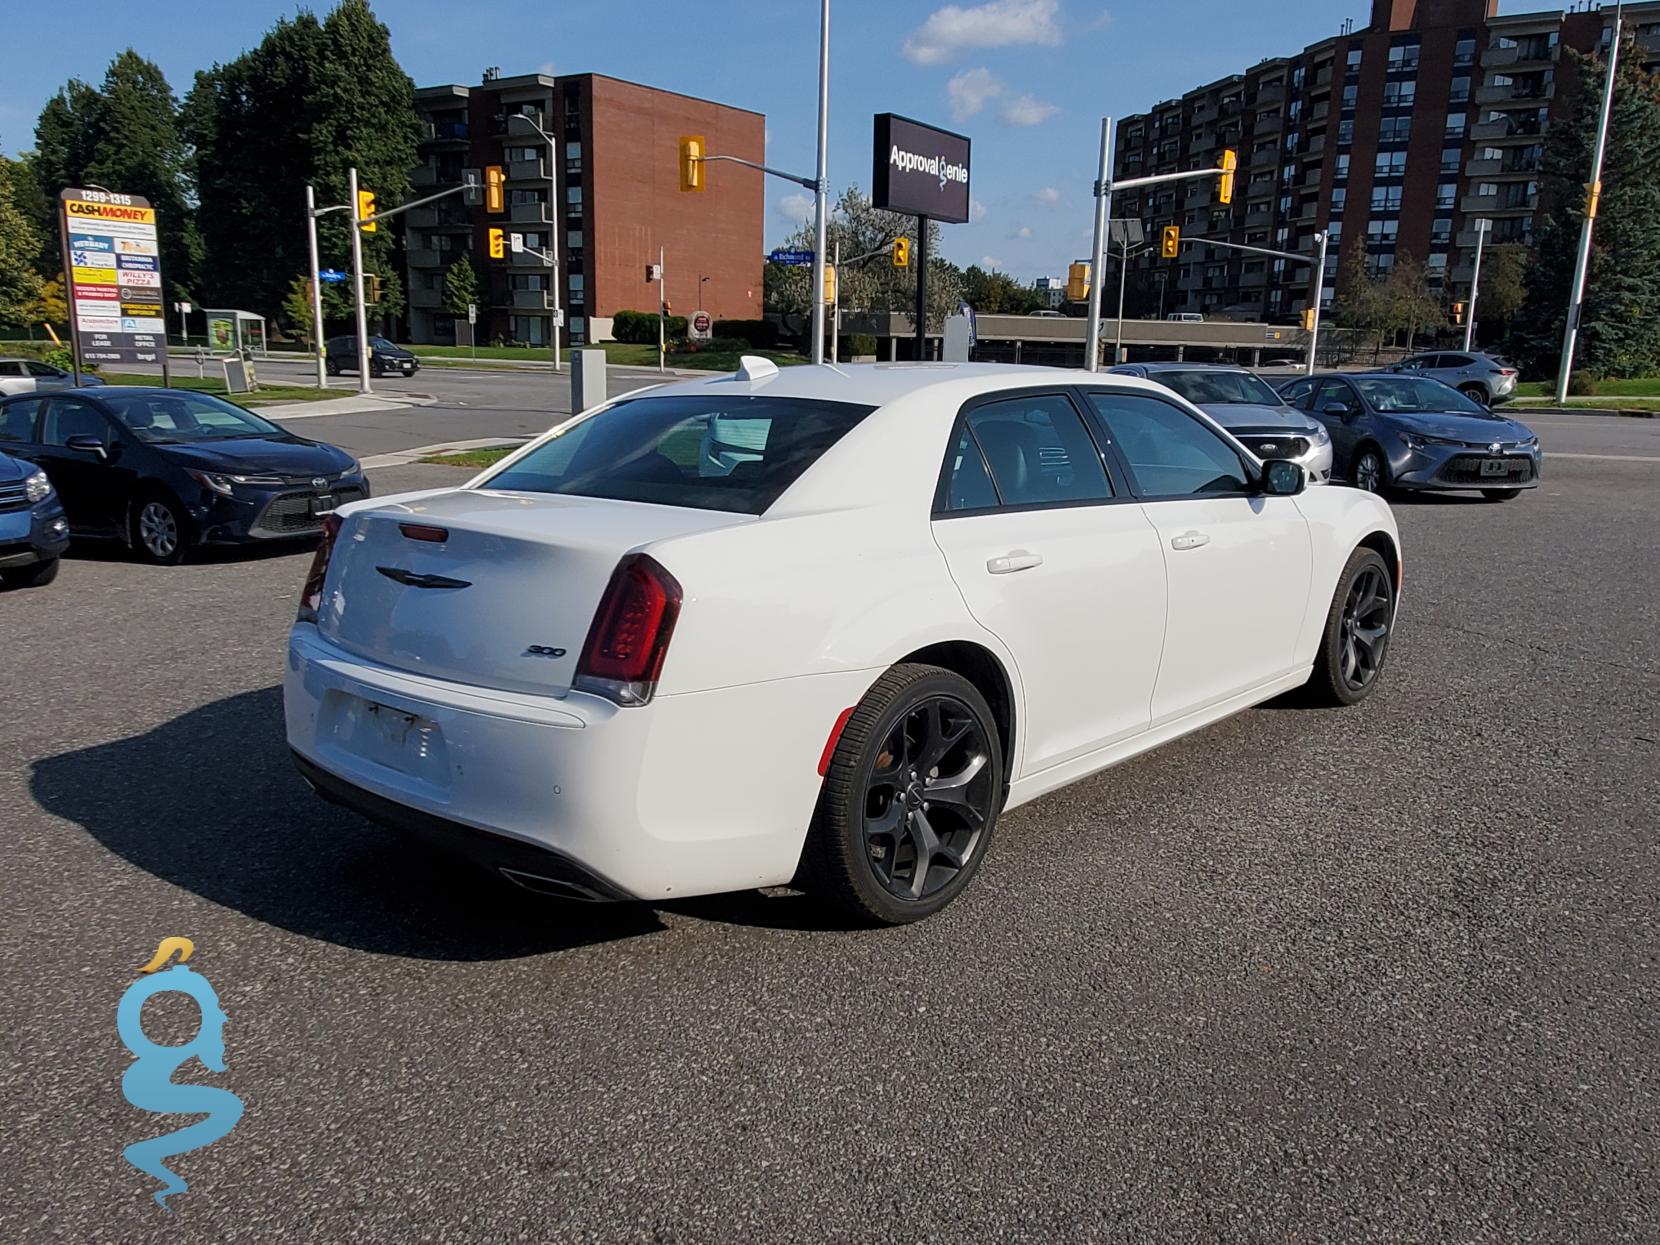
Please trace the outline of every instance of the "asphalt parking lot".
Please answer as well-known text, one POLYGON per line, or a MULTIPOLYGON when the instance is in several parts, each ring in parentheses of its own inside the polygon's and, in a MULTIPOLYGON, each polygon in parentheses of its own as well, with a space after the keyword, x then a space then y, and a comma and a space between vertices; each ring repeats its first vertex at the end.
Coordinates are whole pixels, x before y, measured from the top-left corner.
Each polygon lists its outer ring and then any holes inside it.
MULTIPOLYGON (((277 687, 306 554, 256 551, 155 570, 100 550, 71 559, 51 589, 0 596, 6 988, 0 999, 0 1240, 99 1242, 893 1241, 1654 1241, 1660 1225, 1660 421, 1536 419, 1550 455, 1543 487, 1505 506, 1464 498, 1401 503, 1406 595, 1384 688, 1360 709, 1326 712, 1277 701, 1008 815, 971 891, 938 918, 906 929, 849 932, 793 892, 724 896, 654 908, 555 905, 478 878, 312 797, 287 761, 277 687), (165 935, 189 935, 229 1017, 225 1084, 247 1107, 229 1138, 176 1160, 192 1189, 163 1214, 121 1148, 174 1126, 123 1102, 115 1001, 165 935)), ((401 467, 377 473, 378 492, 465 477, 449 468, 401 467)), ((190 1013, 161 1006, 151 1032, 192 1032, 190 1013)), ((741 741, 721 741, 720 752, 741 770, 741 741)))

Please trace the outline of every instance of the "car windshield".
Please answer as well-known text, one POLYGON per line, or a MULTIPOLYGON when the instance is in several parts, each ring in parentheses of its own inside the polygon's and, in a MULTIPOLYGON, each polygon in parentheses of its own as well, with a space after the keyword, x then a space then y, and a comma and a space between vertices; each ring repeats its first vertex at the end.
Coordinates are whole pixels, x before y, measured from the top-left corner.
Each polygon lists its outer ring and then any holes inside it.
POLYGON ((1279 396, 1267 383, 1250 373, 1242 372, 1193 370, 1189 371, 1161 371, 1150 373, 1149 377, 1197 405, 1253 404, 1275 406, 1283 405, 1279 396))
POLYGON ((369 340, 372 347, 379 349, 395 350, 399 348, 393 343, 382 337, 371 337, 369 340))
POLYGON ((874 409, 868 406, 780 397, 702 394, 621 401, 565 428, 552 438, 480 485, 493 490, 556 493, 761 515, 814 461, 874 409))
POLYGON ((285 435, 279 427, 242 408, 210 395, 173 392, 122 394, 107 398, 105 403, 118 421, 140 440, 151 443, 175 443, 285 435))
POLYGON ((1484 407, 1447 385, 1435 380, 1394 376, 1359 376, 1349 378, 1372 408, 1383 414, 1416 413, 1451 413, 1487 418, 1497 418, 1484 407))

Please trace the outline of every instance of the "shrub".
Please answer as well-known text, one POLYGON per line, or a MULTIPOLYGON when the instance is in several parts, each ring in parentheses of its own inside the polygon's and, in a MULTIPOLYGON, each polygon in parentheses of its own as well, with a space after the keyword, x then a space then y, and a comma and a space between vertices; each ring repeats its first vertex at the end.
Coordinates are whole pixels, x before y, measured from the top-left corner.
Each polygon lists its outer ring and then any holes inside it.
POLYGON ((873 356, 877 353, 878 345, 876 337, 870 334, 855 334, 850 336, 848 340, 850 353, 856 356, 873 356))
POLYGON ((714 323, 712 330, 716 338, 739 338, 747 345, 761 349, 774 349, 780 340, 781 332, 779 324, 766 320, 721 320, 714 323))
POLYGON ((634 310, 619 310, 613 318, 612 333, 616 341, 646 344, 654 344, 658 338, 657 314, 634 310))
POLYGON ((1592 372, 1582 370, 1573 372, 1570 376, 1567 391, 1570 396, 1592 396, 1596 393, 1598 377, 1592 372))

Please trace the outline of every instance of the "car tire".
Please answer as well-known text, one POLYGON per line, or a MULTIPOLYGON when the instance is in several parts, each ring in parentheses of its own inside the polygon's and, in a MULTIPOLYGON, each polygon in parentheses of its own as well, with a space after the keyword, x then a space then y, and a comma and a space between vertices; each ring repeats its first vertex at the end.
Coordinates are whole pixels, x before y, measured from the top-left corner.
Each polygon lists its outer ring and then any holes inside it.
POLYGON ((334 376, 338 376, 341 370, 338 364, 331 358, 325 360, 325 370, 327 375, 334 376))
POLYGON ((24 567, 0 571, 0 581, 7 589, 21 589, 47 586, 57 578, 60 567, 60 558, 53 558, 24 567))
POLYGON ((190 531, 187 518, 178 503, 169 496, 157 492, 140 496, 133 505, 129 523, 129 537, 132 548, 141 559, 155 565, 176 565, 184 561, 190 540, 190 531))
POLYGON ((1458 391, 1465 396, 1485 407, 1491 406, 1492 401, 1488 391, 1480 384, 1466 384, 1458 387, 1458 391))
POLYGON ((1497 503, 1509 501, 1519 496, 1521 490, 1515 489, 1482 489, 1482 495, 1487 501, 1497 503))
POLYGON ((1352 486, 1372 493, 1383 494, 1389 486, 1389 474, 1387 461, 1375 444, 1367 443, 1359 447, 1351 463, 1349 477, 1352 486))
POLYGON ((848 717, 832 754, 804 849, 799 877, 803 886, 860 924, 897 925, 919 920, 943 909, 968 886, 988 850, 1005 795, 1002 746, 994 715, 982 694, 962 676, 935 666, 908 663, 895 666, 882 675, 848 717))
POLYGON ((1317 704, 1344 706, 1359 704, 1375 691, 1387 659, 1395 612, 1395 588, 1391 571, 1377 551, 1362 546, 1351 555, 1338 580, 1306 691, 1317 704))

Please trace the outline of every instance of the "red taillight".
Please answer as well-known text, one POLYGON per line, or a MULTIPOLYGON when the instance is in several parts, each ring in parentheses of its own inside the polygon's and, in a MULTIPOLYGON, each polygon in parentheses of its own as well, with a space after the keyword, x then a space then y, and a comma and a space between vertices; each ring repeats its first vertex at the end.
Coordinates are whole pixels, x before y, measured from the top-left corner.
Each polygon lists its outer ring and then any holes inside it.
POLYGON ((443 528, 425 525, 402 523, 399 527, 400 533, 405 537, 412 540, 431 543, 446 543, 449 538, 449 531, 443 528))
POLYGON ((1504 376, 1514 376, 1518 374, 1517 369, 1511 368, 1500 369, 1500 374, 1504 376))
POLYGON ((302 589, 301 600, 297 614, 297 621, 316 623, 318 619, 323 588, 335 541, 342 526, 340 515, 330 513, 324 517, 321 538, 302 589))
POLYGON ((682 601, 682 589, 674 577, 648 555, 636 554, 625 557, 614 572, 596 612, 576 672, 574 687, 606 696, 621 705, 645 704, 653 695, 682 601))

